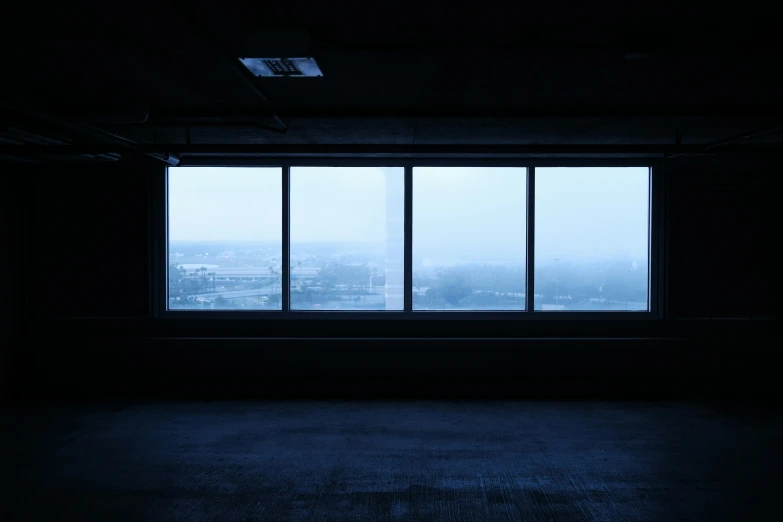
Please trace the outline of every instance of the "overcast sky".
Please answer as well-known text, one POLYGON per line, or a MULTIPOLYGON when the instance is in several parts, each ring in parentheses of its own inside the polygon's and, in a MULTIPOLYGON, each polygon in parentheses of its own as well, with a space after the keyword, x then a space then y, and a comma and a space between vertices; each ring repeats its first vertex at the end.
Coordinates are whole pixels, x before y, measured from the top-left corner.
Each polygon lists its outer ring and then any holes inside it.
POLYGON ((649 169, 645 167, 625 168, 540 168, 536 169, 535 233, 537 258, 542 261, 548 258, 573 258, 594 256, 646 258, 648 250, 649 208, 649 169))
MULTIPOLYGON (((464 261, 525 260, 525 168, 466 168, 422 167, 413 169, 414 257, 441 260, 457 257, 464 261)), ((536 248, 539 259, 596 256, 646 257, 647 247, 649 181, 647 168, 536 168, 536 248)), ((176 240, 205 241, 268 241, 281 239, 281 172, 279 168, 183 167, 169 169, 169 238, 176 240)), ((291 241, 384 241, 386 232, 387 183, 397 217, 402 218, 403 168, 324 168, 298 167, 291 170, 291 241)))

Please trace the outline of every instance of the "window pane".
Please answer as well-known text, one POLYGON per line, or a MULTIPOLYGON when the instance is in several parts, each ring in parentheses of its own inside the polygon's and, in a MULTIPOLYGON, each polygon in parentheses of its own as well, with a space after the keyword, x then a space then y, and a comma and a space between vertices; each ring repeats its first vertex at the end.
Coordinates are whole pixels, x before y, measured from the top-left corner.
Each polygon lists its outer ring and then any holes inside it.
POLYGON ((417 167, 413 173, 413 306, 417 310, 521 310, 525 309, 526 257, 526 168, 465 168, 417 167))
POLYGON ((291 305, 292 310, 404 310, 404 169, 373 167, 292 167, 290 175, 291 305))
POLYGON ((280 168, 177 167, 168 169, 168 203, 169 309, 188 310, 281 310, 282 210, 282 172, 280 168))
POLYGON ((618 168, 597 168, 537 168, 535 198, 535 310, 648 310, 649 214, 650 186, 648 167, 618 168))

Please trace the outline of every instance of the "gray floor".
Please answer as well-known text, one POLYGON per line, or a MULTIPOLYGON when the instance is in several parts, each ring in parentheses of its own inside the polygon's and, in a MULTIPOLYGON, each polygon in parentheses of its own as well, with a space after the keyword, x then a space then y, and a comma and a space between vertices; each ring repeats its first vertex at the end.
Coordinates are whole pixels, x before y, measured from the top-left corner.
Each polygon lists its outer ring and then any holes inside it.
POLYGON ((702 520, 706 521, 779 519, 777 496, 780 490, 782 416, 774 409, 752 407, 747 403, 719 404, 583 402, 261 402, 215 403, 148 403, 84 405, 4 411, 2 418, 2 488, 0 520, 15 520, 172 520, 453 521, 702 520))

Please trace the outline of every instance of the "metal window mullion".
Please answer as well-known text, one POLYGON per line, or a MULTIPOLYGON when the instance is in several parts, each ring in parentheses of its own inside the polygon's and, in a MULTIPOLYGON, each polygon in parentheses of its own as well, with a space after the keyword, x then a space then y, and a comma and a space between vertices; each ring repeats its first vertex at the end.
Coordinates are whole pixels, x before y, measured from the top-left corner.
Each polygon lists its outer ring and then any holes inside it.
POLYGON ((412 224, 413 215, 412 202, 413 194, 412 180, 413 168, 411 164, 404 167, 404 312, 412 312, 413 308, 413 278, 412 269, 413 265, 412 246, 412 224))
POLYGON ((527 189, 526 193, 527 205, 527 229, 526 272, 527 276, 526 281, 526 302, 525 311, 531 314, 534 310, 534 255, 535 233, 535 167, 527 167, 527 189))
POLYGON ((282 250, 281 273, 281 307, 284 314, 291 310, 290 301, 290 165, 287 164, 282 166, 282 189, 281 193, 282 201, 282 250))

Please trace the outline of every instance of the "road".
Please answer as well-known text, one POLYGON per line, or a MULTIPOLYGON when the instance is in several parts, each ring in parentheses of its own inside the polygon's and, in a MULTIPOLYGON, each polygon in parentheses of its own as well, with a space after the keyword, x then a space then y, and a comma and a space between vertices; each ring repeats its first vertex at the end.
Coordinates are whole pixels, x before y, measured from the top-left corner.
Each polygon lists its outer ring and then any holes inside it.
POLYGON ((219 296, 228 299, 247 297, 257 297, 261 295, 279 294, 280 290, 277 288, 268 287, 266 288, 232 291, 218 292, 207 294, 199 294, 199 297, 204 297, 213 300, 219 296))

